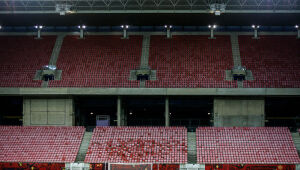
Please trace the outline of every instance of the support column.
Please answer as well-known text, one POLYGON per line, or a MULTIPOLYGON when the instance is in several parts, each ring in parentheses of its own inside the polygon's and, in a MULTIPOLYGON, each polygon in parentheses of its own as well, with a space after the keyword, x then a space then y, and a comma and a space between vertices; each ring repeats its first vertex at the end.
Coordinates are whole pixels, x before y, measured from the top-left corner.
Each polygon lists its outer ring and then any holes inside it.
POLYGON ((300 28, 298 28, 297 33, 297 38, 300 39, 300 28))
POLYGON ((210 38, 213 39, 214 37, 214 30, 212 29, 210 29, 210 38))
POLYGON ((169 113, 170 113, 169 110, 169 97, 166 97, 165 102, 165 125, 166 127, 170 126, 169 113))
POLYGON ((83 39, 84 38, 83 29, 82 27, 80 30, 80 39, 83 39))
POLYGON ((42 38, 41 37, 41 29, 38 29, 37 36, 38 39, 42 38))
POLYGON ((117 101, 117 126, 121 126, 121 98, 122 97, 118 96, 117 101))

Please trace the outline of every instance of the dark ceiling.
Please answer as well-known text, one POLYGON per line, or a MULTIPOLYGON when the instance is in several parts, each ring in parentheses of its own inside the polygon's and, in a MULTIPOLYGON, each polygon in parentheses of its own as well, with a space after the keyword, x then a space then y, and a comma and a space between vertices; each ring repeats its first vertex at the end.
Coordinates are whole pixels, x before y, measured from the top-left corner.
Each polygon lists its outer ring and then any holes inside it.
POLYGON ((288 14, 284 13, 270 14, 271 13, 265 14, 227 14, 225 13, 220 16, 216 16, 212 14, 71 14, 63 16, 56 14, 0 14, 0 24, 6 26, 30 26, 40 24, 47 26, 74 26, 79 24, 83 24, 95 26, 114 26, 124 24, 139 26, 159 26, 167 24, 182 26, 202 26, 210 24, 216 24, 224 26, 245 26, 249 25, 256 24, 267 26, 292 26, 296 24, 300 24, 300 13, 296 14, 288 14))

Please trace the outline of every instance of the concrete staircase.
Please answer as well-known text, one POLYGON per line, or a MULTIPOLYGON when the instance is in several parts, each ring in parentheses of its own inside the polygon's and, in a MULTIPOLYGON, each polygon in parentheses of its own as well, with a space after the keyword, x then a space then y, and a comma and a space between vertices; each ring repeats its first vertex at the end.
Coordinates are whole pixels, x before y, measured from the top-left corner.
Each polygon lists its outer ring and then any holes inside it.
POLYGON ((238 40, 238 35, 234 33, 231 33, 231 37, 230 35, 231 40, 232 54, 233 56, 234 66, 241 66, 241 61, 240 52, 238 40))
POLYGON ((194 132, 188 132, 188 163, 191 164, 196 164, 197 162, 197 153, 196 138, 196 133, 194 132))
MULTIPOLYGON (((233 56, 234 66, 241 66, 241 59, 239 45, 238 39, 238 35, 235 33, 231 33, 230 39, 231 39, 232 54, 233 56)), ((243 81, 237 81, 237 84, 238 88, 243 88, 243 81)))
POLYGON ((145 34, 143 37, 142 50, 141 60, 140 67, 143 68, 148 68, 149 56, 150 40, 150 36, 149 34, 145 34))
POLYGON ((300 157, 300 136, 298 132, 294 133, 291 133, 292 135, 293 140, 296 148, 297 148, 298 154, 300 157))
MULTIPOLYGON (((61 34, 57 36, 55 44, 52 51, 51 58, 50 57, 49 65, 56 65, 57 60, 60 53, 61 48, 65 34, 61 34)), ((41 85, 42 88, 44 88, 48 87, 48 83, 50 82, 46 81, 43 81, 41 85)))
POLYGON ((49 65, 56 65, 57 60, 60 52, 64 37, 65 37, 65 34, 60 34, 62 35, 58 35, 58 36, 55 43, 54 48, 53 48, 51 57, 49 63, 49 65))
POLYGON ((80 148, 76 158, 76 162, 84 162, 85 157, 87 152, 90 141, 92 137, 92 132, 85 132, 80 148))

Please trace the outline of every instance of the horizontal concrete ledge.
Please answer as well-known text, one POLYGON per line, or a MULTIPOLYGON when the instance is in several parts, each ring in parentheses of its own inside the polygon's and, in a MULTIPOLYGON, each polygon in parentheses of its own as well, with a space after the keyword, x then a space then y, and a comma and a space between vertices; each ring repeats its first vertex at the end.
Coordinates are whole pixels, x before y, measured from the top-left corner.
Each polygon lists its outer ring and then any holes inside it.
POLYGON ((269 96, 273 95, 278 96, 300 96, 300 88, 0 88, 0 96, 11 95, 27 96, 30 95, 150 95, 204 95, 227 96, 269 96))

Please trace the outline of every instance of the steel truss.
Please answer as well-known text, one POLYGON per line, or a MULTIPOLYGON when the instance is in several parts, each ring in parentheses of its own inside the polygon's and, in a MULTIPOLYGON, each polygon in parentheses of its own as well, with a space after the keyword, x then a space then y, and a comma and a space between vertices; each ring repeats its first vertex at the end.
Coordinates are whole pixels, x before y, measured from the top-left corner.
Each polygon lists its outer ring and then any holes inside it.
POLYGON ((226 5, 225 13, 300 13, 300 0, 0 0, 0 14, 17 13, 15 14, 36 13, 36 14, 43 13, 57 13, 55 6, 61 4, 70 6, 70 13, 207 13, 211 12, 209 5, 216 3, 222 3, 226 5))

